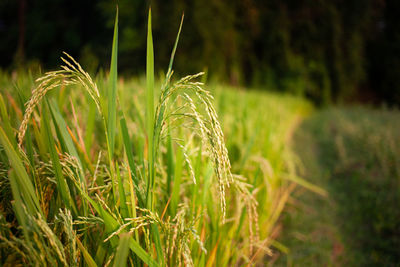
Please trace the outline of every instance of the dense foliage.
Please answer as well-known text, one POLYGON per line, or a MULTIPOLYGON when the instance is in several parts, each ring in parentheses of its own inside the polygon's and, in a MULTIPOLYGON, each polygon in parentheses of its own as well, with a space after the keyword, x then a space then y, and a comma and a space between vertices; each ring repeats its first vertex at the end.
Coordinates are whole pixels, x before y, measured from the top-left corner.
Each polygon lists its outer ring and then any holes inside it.
POLYGON ((146 56, 146 81, 118 79, 117 70, 118 40, 118 14, 115 20, 110 72, 107 78, 101 75, 94 79, 66 52, 62 59, 63 64, 59 70, 47 72, 34 82, 32 74, 18 72, 0 77, 0 130, 0 264, 6 266, 24 265, 35 266, 127 266, 225 266, 262 264, 273 254, 272 249, 284 251, 284 247, 274 240, 279 232, 278 219, 296 183, 323 195, 325 191, 306 182, 296 175, 291 154, 286 143, 292 132, 292 124, 309 111, 311 106, 300 98, 217 90, 217 102, 198 80, 203 73, 188 76, 176 81, 172 72, 173 61, 179 37, 179 30, 165 77, 157 82, 154 77, 154 59, 151 24, 151 15, 149 11, 146 56), (225 124, 220 123, 215 107, 216 103, 225 124), (223 128, 230 137, 224 138, 223 128))
MULTIPOLYGON (((373 100, 382 99, 391 103, 400 103, 400 55, 398 51, 400 46, 399 23, 399 2, 395 0, 353 0, 349 1, 309 0, 275 0, 267 1, 245 0, 204 1, 200 0, 148 1, 119 0, 121 28, 120 49, 120 69, 126 73, 142 73, 145 56, 146 7, 151 4, 155 18, 154 22, 156 66, 161 67, 167 65, 171 45, 180 15, 185 12, 186 19, 183 31, 183 41, 179 50, 180 56, 177 60, 177 69, 187 72, 194 72, 208 68, 210 74, 233 84, 244 84, 264 87, 306 95, 320 103, 353 99, 373 100)), ((0 2, 0 33, 2 37, 0 66, 7 67, 22 61, 40 60, 47 68, 56 66, 61 47, 79 59, 86 68, 96 70, 101 62, 108 62, 115 2, 102 0, 95 2, 87 0, 83 1, 50 0, 34 1, 21 0, 17 1, 6 0, 0 2)))

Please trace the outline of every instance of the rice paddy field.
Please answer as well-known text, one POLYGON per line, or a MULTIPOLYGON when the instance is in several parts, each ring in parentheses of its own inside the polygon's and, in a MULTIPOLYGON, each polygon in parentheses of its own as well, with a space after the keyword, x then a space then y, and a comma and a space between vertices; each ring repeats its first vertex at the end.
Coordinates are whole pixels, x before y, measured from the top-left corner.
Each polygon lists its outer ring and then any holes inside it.
POLYGON ((110 69, 95 75, 87 73, 72 57, 65 53, 60 60, 61 69, 45 73, 39 71, 1 72, 0 77, 0 262, 3 266, 249 266, 285 265, 289 266, 362 265, 366 263, 392 263, 398 261, 398 197, 399 159, 397 111, 376 111, 367 108, 355 109, 338 108, 321 111, 301 97, 231 87, 216 83, 208 83, 202 73, 181 77, 173 76, 173 61, 179 37, 179 32, 165 75, 155 79, 151 19, 149 15, 146 73, 144 77, 126 78, 118 77, 118 23, 116 19, 110 69), (379 201, 374 201, 378 190, 379 201))

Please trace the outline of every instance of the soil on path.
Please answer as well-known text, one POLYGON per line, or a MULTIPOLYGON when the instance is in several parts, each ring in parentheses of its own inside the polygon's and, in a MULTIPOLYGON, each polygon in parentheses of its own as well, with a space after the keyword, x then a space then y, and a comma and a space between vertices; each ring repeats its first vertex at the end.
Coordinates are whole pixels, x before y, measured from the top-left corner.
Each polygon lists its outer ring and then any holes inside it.
POLYGON ((400 127, 397 122, 400 118, 399 112, 375 111, 359 108, 351 109, 333 109, 317 113, 301 123, 294 134, 291 143, 294 152, 297 156, 299 164, 298 173, 306 180, 328 191, 328 196, 324 198, 299 186, 291 198, 281 219, 283 230, 279 241, 290 249, 290 253, 281 255, 273 265, 278 266, 396 266, 400 259, 400 212, 398 208, 400 201, 400 144, 394 141, 400 139, 400 127))

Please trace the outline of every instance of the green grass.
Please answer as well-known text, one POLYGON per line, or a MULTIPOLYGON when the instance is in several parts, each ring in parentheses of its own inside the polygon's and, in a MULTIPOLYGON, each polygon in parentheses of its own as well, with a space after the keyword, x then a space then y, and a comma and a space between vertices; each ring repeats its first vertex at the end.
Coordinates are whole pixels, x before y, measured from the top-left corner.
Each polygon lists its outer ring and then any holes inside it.
POLYGON ((172 66, 182 26, 181 24, 164 80, 155 80, 151 16, 149 11, 146 77, 126 80, 117 78, 118 30, 118 15, 116 19, 111 57, 111 67, 107 78, 100 74, 93 80, 70 55, 65 54, 62 69, 41 75, 18 73, 16 79, 0 72, 1 95, 0 102, 0 195, 0 262, 5 265, 9 264, 86 266, 112 265, 117 266, 222 266, 262 264, 271 259, 272 249, 286 251, 286 247, 275 240, 279 229, 278 220, 294 187, 294 181, 323 195, 323 190, 305 182, 296 174, 294 157, 287 144, 298 121, 312 110, 311 105, 300 98, 257 92, 249 92, 217 85, 208 87, 212 94, 198 81, 202 73, 174 80, 172 66))
POLYGON ((400 244, 399 233, 399 213, 398 204, 400 200, 399 188, 400 166, 399 125, 400 114, 397 110, 373 109, 362 107, 345 108, 332 108, 316 113, 301 124, 293 140, 293 146, 304 166, 299 171, 311 182, 328 190, 329 198, 322 198, 302 190, 297 191, 282 219, 284 231, 280 241, 291 247, 291 254, 280 258, 277 265, 312 266, 395 266, 400 257, 398 248, 400 244))

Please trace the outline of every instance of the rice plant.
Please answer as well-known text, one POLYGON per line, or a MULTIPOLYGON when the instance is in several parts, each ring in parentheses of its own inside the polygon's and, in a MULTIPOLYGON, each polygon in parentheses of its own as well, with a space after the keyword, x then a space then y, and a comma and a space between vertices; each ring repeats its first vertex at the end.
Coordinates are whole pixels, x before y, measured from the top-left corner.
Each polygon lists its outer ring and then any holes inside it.
MULTIPOLYGON (((1 186, 0 223, 0 258, 3 265, 126 266, 223 266, 263 264, 272 253, 271 246, 284 250, 284 246, 275 241, 277 220, 293 187, 291 180, 318 191, 288 171, 283 179, 281 173, 290 169, 290 159, 280 156, 285 140, 275 140, 280 146, 272 164, 264 155, 252 155, 252 140, 237 133, 238 140, 228 139, 228 147, 241 142, 248 142, 238 160, 232 166, 221 123, 218 117, 214 98, 199 80, 203 73, 188 76, 174 81, 172 67, 183 23, 182 19, 164 80, 159 82, 154 80, 154 57, 150 10, 148 15, 146 86, 135 83, 126 83, 117 77, 118 33, 118 14, 117 10, 111 56, 111 65, 107 80, 100 76, 95 79, 69 54, 63 53, 61 70, 48 72, 38 79, 30 96, 17 85, 13 94, 5 92, 0 95, 0 182, 1 186)), ((274 141, 262 145, 265 151, 274 150, 274 141)), ((281 126, 280 117, 292 124, 294 119, 282 114, 276 121, 281 126)), ((252 130, 254 126, 244 123, 242 131, 252 130)), ((279 131, 288 132, 289 127, 285 124, 279 131)), ((306 104, 300 103, 301 108, 309 109, 306 104)), ((231 118, 236 116, 232 111, 231 118)))

